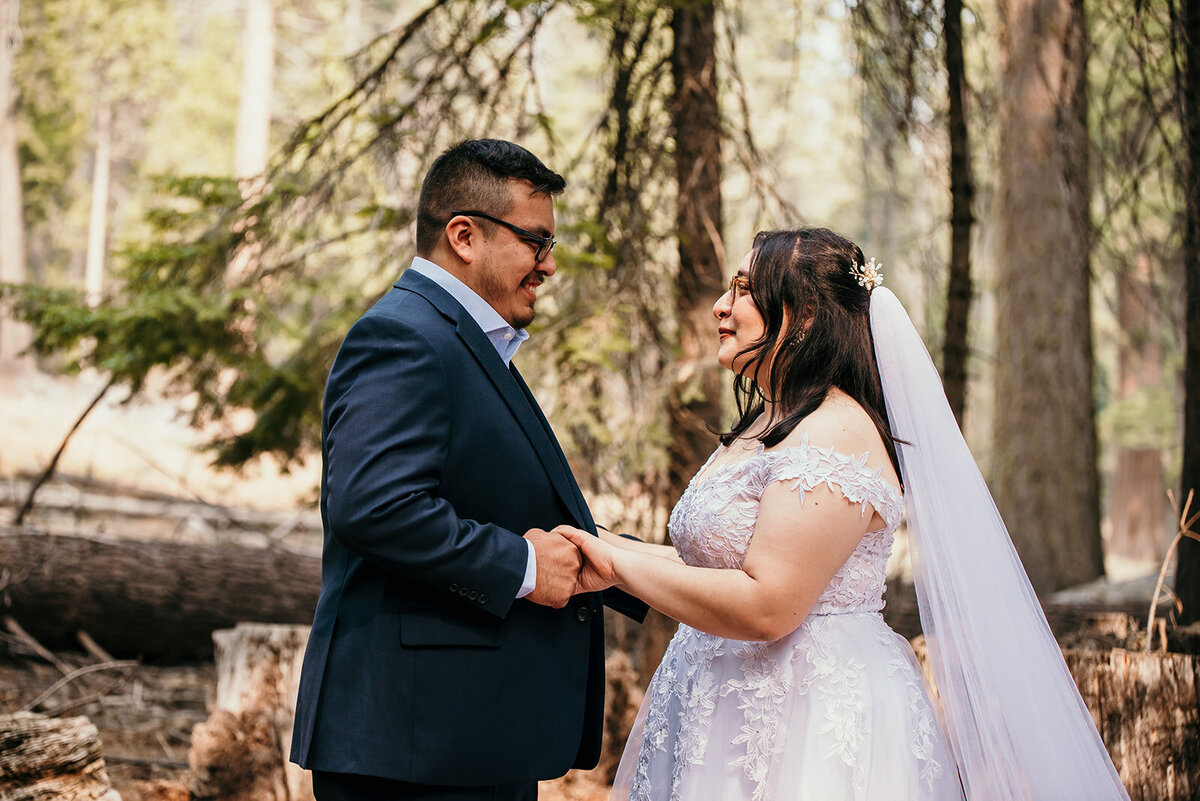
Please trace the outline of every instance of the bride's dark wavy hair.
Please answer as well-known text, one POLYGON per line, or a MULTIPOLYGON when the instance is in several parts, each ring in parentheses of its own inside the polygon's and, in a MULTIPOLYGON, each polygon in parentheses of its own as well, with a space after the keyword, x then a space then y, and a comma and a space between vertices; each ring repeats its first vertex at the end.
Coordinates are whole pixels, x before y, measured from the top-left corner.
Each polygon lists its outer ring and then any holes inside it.
POLYGON ((870 292, 851 275, 851 266, 865 264, 862 252, 854 243, 824 228, 804 228, 796 230, 766 231, 756 234, 749 269, 749 293, 764 322, 764 335, 739 354, 749 359, 733 383, 739 418, 731 430, 719 436, 726 446, 745 431, 764 409, 764 390, 751 379, 769 359, 769 396, 774 399, 778 417, 758 438, 767 448, 781 442, 799 422, 820 407, 831 387, 837 387, 856 401, 869 415, 879 432, 898 476, 900 467, 883 394, 869 318, 870 292))

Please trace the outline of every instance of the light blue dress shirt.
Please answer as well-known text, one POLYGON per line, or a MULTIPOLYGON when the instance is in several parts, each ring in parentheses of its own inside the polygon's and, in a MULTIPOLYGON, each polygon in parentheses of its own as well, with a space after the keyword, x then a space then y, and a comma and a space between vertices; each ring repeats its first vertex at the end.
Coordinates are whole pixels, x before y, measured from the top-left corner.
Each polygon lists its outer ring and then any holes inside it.
MULTIPOLYGON (((410 269, 431 280, 451 295, 468 313, 488 338, 507 367, 520 346, 530 336, 525 329, 515 329, 505 321, 492 306, 458 278, 434 263, 421 257, 414 257, 410 269)), ((526 539, 528 552, 527 565, 522 585, 515 598, 522 598, 532 592, 536 585, 536 555, 532 544, 526 539)))

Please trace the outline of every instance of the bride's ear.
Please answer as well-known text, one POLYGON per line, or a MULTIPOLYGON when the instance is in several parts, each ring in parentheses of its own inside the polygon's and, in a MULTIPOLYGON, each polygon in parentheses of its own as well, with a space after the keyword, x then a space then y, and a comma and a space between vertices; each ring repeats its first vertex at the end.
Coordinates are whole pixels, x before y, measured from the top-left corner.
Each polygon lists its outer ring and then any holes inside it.
POLYGON ((809 333, 815 321, 816 307, 816 303, 810 300, 804 304, 803 315, 802 330, 805 336, 809 333))

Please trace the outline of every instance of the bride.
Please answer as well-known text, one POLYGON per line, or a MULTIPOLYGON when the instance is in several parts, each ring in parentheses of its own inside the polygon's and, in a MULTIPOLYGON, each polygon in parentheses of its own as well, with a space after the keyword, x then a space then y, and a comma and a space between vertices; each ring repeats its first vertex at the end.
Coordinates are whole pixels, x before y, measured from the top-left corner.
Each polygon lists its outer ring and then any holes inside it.
POLYGON ((614 783, 613 798, 660 801, 932 799, 1128 799, 1068 672, 982 479, 950 413, 936 371, 902 307, 855 244, 826 229, 762 232, 714 309, 720 343, 717 362, 733 372, 740 417, 681 497, 670 518, 671 548, 560 527, 585 553, 581 591, 619 585, 681 623, 648 689, 614 783), (885 564, 907 501, 917 593, 938 693, 929 693, 910 645, 882 621, 885 564))

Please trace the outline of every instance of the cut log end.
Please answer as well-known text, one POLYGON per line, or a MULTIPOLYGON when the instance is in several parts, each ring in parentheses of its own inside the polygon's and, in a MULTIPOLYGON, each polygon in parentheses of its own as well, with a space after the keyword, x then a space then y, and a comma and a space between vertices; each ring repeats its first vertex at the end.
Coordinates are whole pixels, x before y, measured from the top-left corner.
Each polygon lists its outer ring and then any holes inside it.
POLYGON ((8 801, 31 801, 54 798, 64 801, 121 801, 121 796, 111 787, 102 755, 98 730, 86 717, 50 718, 25 711, 8 715, 0 715, 0 797, 8 801))

